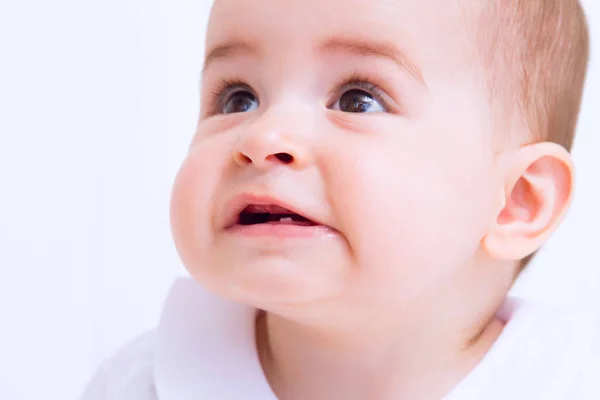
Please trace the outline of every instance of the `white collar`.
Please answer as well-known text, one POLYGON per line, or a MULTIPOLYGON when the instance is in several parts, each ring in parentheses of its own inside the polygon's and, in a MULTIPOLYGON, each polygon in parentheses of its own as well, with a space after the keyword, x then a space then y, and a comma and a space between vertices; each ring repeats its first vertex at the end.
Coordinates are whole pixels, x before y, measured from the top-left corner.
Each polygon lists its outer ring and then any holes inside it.
POLYGON ((156 334, 153 358, 155 387, 159 400, 196 400, 201 398, 225 400, 243 399, 254 400, 277 400, 265 377, 258 357, 255 342, 255 323, 256 311, 252 308, 217 297, 207 292, 191 279, 179 279, 175 283, 167 299, 156 334))
POLYGON ((576 311, 571 308, 552 305, 544 305, 516 298, 508 298, 497 315, 506 322, 503 332, 478 365, 444 400, 470 400, 541 399, 548 400, 568 398, 568 393, 581 371, 586 366, 595 332, 594 319, 590 313, 576 311))
MULTIPOLYGON (((216 296, 208 292, 190 278, 184 278, 176 281, 166 302, 156 334, 153 358, 155 386, 159 400, 196 400, 200 398, 227 400, 276 400, 261 367, 255 344, 255 309, 216 296)), ((592 338, 592 322, 588 314, 568 312, 557 308, 541 306, 518 299, 508 299, 498 315, 507 322, 504 332, 479 364, 445 399, 450 400, 535 398, 554 399, 564 398, 591 346, 592 338)))

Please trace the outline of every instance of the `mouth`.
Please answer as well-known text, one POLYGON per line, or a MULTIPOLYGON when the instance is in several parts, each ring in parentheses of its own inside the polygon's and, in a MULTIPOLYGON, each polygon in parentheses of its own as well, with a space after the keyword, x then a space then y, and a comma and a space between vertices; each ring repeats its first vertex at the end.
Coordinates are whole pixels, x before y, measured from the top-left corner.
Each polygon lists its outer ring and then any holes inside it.
POLYGON ((252 229, 261 227, 282 228, 298 228, 321 227, 324 225, 314 218, 291 206, 274 198, 247 194, 238 196, 226 207, 229 210, 225 216, 223 227, 227 230, 234 228, 239 228, 252 229))
POLYGON ((281 206, 273 204, 269 204, 265 205, 261 204, 250 204, 243 209, 239 214, 236 223, 237 225, 246 226, 250 226, 263 224, 276 225, 287 225, 304 227, 317 226, 318 224, 306 217, 281 206))

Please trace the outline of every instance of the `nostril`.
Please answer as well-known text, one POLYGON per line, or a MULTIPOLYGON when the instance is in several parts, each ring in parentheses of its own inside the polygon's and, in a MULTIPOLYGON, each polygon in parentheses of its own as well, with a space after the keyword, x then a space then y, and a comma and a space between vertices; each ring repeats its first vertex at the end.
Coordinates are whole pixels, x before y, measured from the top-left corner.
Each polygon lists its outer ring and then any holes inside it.
POLYGON ((252 159, 249 157, 245 155, 242 155, 242 159, 244 162, 245 163, 252 163, 252 159))
POLYGON ((294 159, 293 156, 287 153, 278 153, 274 155, 279 161, 283 163, 288 164, 292 163, 294 159))
POLYGON ((242 153, 239 152, 234 155, 234 157, 235 161, 239 164, 242 165, 246 165, 252 163, 252 162, 251 158, 242 153))

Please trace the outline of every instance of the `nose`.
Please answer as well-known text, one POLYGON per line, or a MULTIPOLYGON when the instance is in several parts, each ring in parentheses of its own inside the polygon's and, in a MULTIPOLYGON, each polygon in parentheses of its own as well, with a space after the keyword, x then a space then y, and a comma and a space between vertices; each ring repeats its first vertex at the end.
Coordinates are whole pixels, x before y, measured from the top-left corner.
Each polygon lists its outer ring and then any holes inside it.
POLYGON ((295 169, 304 169, 311 161, 310 151, 306 142, 306 137, 299 131, 303 129, 299 127, 291 128, 294 124, 291 119, 274 117, 268 115, 264 115, 241 134, 233 150, 233 157, 236 164, 242 167, 252 165, 257 168, 264 170, 279 165, 285 165, 295 169))

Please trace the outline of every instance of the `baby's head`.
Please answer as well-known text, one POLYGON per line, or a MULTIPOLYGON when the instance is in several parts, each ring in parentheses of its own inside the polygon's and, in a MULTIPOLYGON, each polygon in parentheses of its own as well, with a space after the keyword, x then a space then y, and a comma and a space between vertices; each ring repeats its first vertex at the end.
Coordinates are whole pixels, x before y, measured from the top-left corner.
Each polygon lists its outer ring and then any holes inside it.
POLYGON ((315 308, 337 310, 345 304, 354 310, 402 306, 465 309, 464 304, 475 304, 471 312, 486 312, 497 306, 509 289, 522 261, 536 251, 557 227, 571 202, 573 172, 569 152, 577 119, 587 61, 587 31, 582 11, 576 0, 509 0, 505 1, 467 0, 316 0, 312 1, 262 0, 216 0, 209 23, 200 115, 197 133, 174 185, 171 218, 175 242, 184 264, 195 279, 223 295, 282 314, 315 308))

